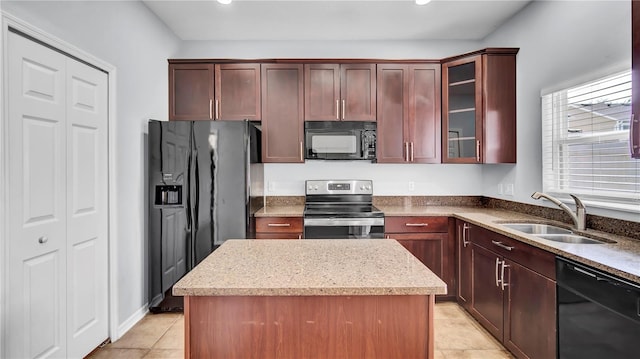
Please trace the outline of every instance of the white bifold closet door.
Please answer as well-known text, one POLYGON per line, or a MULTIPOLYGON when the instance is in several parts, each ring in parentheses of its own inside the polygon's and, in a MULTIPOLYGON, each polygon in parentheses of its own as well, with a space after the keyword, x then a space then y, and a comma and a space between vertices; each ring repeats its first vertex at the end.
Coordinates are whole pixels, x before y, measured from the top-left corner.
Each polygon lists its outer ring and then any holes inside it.
POLYGON ((9 156, 8 266, 6 335, 7 353, 9 358, 82 358, 108 337, 108 162, 107 127, 108 109, 107 74, 11 31, 8 38, 8 132, 7 137, 9 156))

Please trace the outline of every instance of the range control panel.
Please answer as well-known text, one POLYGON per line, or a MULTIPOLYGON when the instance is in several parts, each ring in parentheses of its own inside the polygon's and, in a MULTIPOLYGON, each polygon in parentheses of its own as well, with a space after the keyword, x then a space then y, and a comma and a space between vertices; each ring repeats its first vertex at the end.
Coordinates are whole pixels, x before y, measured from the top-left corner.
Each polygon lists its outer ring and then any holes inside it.
POLYGON ((333 195, 346 194, 344 195, 355 194, 362 194, 369 195, 373 194, 373 184, 371 180, 307 180, 305 183, 305 191, 306 195, 326 194, 333 195))

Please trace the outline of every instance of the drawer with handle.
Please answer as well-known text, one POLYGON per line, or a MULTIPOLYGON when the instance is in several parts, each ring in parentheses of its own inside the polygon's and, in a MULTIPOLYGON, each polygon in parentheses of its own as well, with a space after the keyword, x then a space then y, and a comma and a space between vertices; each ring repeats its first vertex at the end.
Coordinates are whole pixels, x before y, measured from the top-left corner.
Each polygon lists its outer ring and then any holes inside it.
POLYGON ((256 220, 256 233, 284 233, 303 232, 303 222, 302 217, 257 217, 256 220))
POLYGON ((472 243, 481 246, 531 269, 551 279, 555 279, 555 255, 550 252, 540 249, 512 238, 510 238, 487 229, 471 225, 468 234, 468 238, 472 243))
POLYGON ((426 216, 408 216, 394 217, 390 216, 385 218, 385 233, 405 233, 428 232, 448 232, 448 217, 426 216))

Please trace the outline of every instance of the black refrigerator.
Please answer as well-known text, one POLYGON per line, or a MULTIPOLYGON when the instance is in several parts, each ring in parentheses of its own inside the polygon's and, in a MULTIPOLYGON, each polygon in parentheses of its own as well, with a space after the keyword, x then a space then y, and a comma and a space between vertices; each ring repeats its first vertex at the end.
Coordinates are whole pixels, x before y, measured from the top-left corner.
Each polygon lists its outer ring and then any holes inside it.
POLYGON ((182 297, 171 297, 171 289, 173 285, 227 239, 253 238, 251 215, 254 210, 261 207, 263 195, 263 166, 261 162, 260 128, 250 121, 162 121, 150 120, 148 141, 149 215, 148 221, 149 255, 149 309, 153 312, 182 310, 182 297))

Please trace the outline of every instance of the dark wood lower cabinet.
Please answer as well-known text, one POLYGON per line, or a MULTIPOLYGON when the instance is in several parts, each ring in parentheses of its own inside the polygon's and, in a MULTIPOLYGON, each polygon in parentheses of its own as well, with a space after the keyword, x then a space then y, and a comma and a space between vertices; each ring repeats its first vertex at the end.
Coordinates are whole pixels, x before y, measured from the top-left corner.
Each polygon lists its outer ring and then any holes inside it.
POLYGON ((463 277, 470 274, 471 282, 469 286, 461 284, 458 297, 459 301, 483 327, 493 335, 518 358, 543 359, 556 358, 556 286, 553 254, 533 247, 521 242, 476 226, 467 224, 469 228, 466 232, 458 230, 458 281, 464 283, 463 277), (464 294, 464 288, 470 289, 470 297, 464 294), (466 248, 471 249, 468 257, 466 248), (464 241, 469 242, 465 248, 464 241), (470 268, 467 273, 464 268, 470 268))
POLYGON ((258 217, 255 221, 255 239, 302 239, 303 233, 303 222, 302 217, 258 217))
POLYGON ((470 310, 472 302, 471 300, 472 296, 472 277, 471 279, 472 270, 471 266, 472 262, 472 251, 471 244, 468 238, 469 224, 460 220, 456 220, 456 250, 457 292, 458 303, 468 310, 470 310))
POLYGON ((515 262, 506 260, 507 272, 505 279, 506 284, 505 299, 504 345, 513 353, 522 358, 555 358, 556 352, 556 283, 530 269, 515 262))
POLYGON ((503 309, 504 305, 503 298, 504 294, 502 289, 495 284, 500 274, 499 267, 496 263, 500 258, 497 254, 471 242, 472 262, 472 292, 473 302, 471 312, 478 321, 493 335, 500 339, 503 331, 503 309))
POLYGON ((392 234, 393 238, 395 239, 424 264, 435 274, 442 279, 448 274, 445 266, 446 258, 446 253, 445 253, 448 236, 446 233, 409 233, 405 234, 392 234))
POLYGON ((419 216, 391 217, 385 218, 386 237, 395 239, 447 284, 447 295, 436 295, 437 301, 450 300, 455 300, 456 296, 455 251, 455 222, 454 218, 440 217, 419 216))
POLYGON ((211 358, 240 359, 252 358, 271 359, 292 359, 305 358, 314 359, 337 358, 434 358, 433 316, 434 298, 430 295, 380 296, 185 296, 185 358, 211 358))

